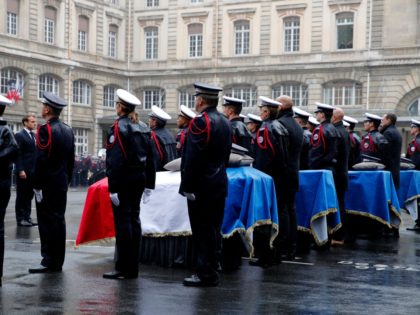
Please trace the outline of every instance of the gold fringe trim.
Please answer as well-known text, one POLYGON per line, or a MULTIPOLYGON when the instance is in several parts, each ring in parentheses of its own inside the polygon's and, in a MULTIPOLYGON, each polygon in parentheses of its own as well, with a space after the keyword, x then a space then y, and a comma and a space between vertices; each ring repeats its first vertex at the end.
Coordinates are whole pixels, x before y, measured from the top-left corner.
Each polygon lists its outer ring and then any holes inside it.
POLYGON ((419 199, 420 198, 420 194, 416 195, 415 195, 411 197, 404 201, 404 203, 407 203, 416 199, 419 199))
POLYGON ((170 236, 176 236, 174 237, 185 236, 191 236, 192 234, 192 232, 190 231, 183 231, 181 232, 172 232, 156 233, 152 233, 142 234, 142 236, 147 237, 154 237, 158 238, 170 236))
POLYGON ((361 211, 357 210, 346 210, 347 213, 362 216, 367 217, 377 221, 385 225, 390 228, 391 226, 391 224, 381 218, 366 212, 361 211))
POLYGON ((115 237, 106 237, 108 238, 99 239, 97 240, 84 242, 74 246, 75 250, 76 249, 81 246, 90 246, 97 245, 95 246, 104 245, 110 245, 111 242, 115 242, 115 237))

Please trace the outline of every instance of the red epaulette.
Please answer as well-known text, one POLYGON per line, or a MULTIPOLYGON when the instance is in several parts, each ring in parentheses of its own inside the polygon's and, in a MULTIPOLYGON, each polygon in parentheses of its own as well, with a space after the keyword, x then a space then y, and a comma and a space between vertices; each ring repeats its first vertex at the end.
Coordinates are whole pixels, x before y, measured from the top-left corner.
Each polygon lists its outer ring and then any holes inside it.
POLYGON ((200 134, 206 133, 207 135, 206 142, 208 145, 210 138, 210 130, 211 132, 210 124, 210 120, 207 113, 205 111, 203 115, 199 115, 194 118, 189 125, 189 127, 188 131, 192 133, 190 134, 197 135, 202 135, 200 134), (198 127, 196 121, 203 116, 205 120, 205 127, 203 128, 198 127))

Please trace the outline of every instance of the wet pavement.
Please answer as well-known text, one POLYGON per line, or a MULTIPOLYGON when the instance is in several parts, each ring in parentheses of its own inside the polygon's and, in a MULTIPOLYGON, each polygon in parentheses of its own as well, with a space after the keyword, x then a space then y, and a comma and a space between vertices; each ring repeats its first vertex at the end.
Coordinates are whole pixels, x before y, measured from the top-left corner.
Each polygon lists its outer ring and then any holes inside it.
POLYGON ((3 285, 0 289, 1 314, 234 314, 238 313, 259 314, 420 314, 420 235, 404 230, 413 223, 408 215, 403 215, 403 225, 399 240, 391 237, 373 241, 359 239, 354 245, 343 248, 332 248, 328 251, 312 251, 307 258, 288 262, 266 269, 248 266, 246 259, 239 271, 221 276, 221 286, 212 288, 192 288, 182 286, 182 279, 191 274, 191 270, 166 268, 150 265, 141 265, 139 279, 116 281, 103 279, 102 274, 113 269, 114 248, 112 244, 105 246, 83 246, 75 248, 74 243, 83 209, 86 191, 72 189, 68 196, 68 206, 66 215, 68 244, 63 272, 58 274, 28 274, 27 269, 40 263, 38 228, 17 228, 14 213, 14 192, 9 205, 5 219, 6 233, 6 246, 3 285))

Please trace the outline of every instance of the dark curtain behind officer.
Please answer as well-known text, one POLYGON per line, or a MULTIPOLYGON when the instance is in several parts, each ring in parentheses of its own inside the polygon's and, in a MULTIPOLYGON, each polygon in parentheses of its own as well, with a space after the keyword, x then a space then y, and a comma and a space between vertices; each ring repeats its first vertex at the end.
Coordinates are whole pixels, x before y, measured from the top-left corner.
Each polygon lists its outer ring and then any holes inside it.
MULTIPOLYGON (((279 103, 263 96, 260 96, 261 103, 260 107, 261 115, 263 122, 257 133, 257 144, 255 148, 255 160, 253 167, 263 172, 272 177, 275 185, 276 195, 278 205, 284 204, 284 192, 289 184, 287 176, 288 172, 288 154, 289 142, 287 129, 277 120, 279 103)), ((265 226, 254 231, 254 247, 259 256, 257 261, 250 261, 250 265, 264 267, 270 266, 274 261, 274 254, 270 248, 271 227, 265 226)))
POLYGON ((155 168, 150 130, 144 123, 138 121, 138 117, 134 111, 135 107, 141 104, 135 96, 124 90, 118 89, 117 93, 118 99, 116 107, 118 118, 108 133, 106 148, 106 173, 108 177, 108 188, 111 198, 116 236, 116 257, 115 270, 104 274, 103 277, 109 279, 119 279, 138 278, 138 273, 139 252, 141 239, 140 202, 143 194, 150 195, 151 191, 155 186, 155 168))
POLYGON ((7 122, 2 118, 6 105, 10 105, 11 101, 0 95, 0 287, 2 284, 4 253, 4 220, 7 206, 10 199, 11 191, 11 181, 12 163, 18 153, 18 145, 14 137, 13 133, 7 125, 7 122))
POLYGON ((15 208, 17 226, 30 227, 37 224, 32 221, 31 214, 32 200, 34 195, 33 188, 33 177, 35 165, 36 151, 36 144, 35 135, 33 131, 36 125, 36 118, 34 114, 28 114, 22 119, 23 129, 14 135, 19 146, 19 154, 15 161, 16 187, 16 195, 15 208))
POLYGON ((66 227, 65 218, 65 214, 67 199, 67 191, 70 183, 74 165, 75 154, 74 135, 71 127, 63 123, 59 118, 61 111, 68 104, 65 100, 51 93, 45 92, 43 94, 42 116, 46 121, 46 123, 38 127, 37 136, 37 153, 35 165, 34 184, 39 232, 41 243, 41 253, 42 259, 40 267, 29 269, 29 273, 40 273, 61 271, 65 256, 66 227))
POLYGON ((394 183, 396 189, 398 189, 400 185, 400 164, 402 145, 402 138, 401 134, 395 125, 397 121, 397 116, 392 113, 388 113, 383 116, 383 118, 381 122, 380 131, 387 140, 388 142, 385 149, 385 164, 386 168, 385 169, 391 172, 394 183))
POLYGON ((340 229, 333 234, 331 244, 334 245, 343 245, 346 235, 346 233, 351 231, 346 231, 347 227, 346 223, 348 222, 346 215, 344 202, 345 192, 348 187, 348 162, 350 150, 350 138, 348 133, 343 124, 344 111, 340 108, 336 107, 333 112, 332 122, 339 135, 337 139, 337 152, 335 158, 336 162, 334 176, 334 180, 339 206, 339 211, 342 225, 340 229))
POLYGON ((243 119, 240 115, 243 106, 244 100, 224 96, 223 111, 224 115, 228 118, 231 124, 232 128, 232 143, 236 144, 243 147, 248 150, 248 155, 252 155, 252 151, 253 151, 251 146, 252 142, 252 136, 248 129, 243 121, 243 119))
POLYGON ((227 195, 227 179, 226 168, 228 164, 232 142, 232 133, 230 123, 216 108, 218 101, 218 93, 222 90, 219 88, 195 83, 196 93, 196 111, 199 113, 191 123, 185 144, 181 165, 181 182, 179 192, 188 198, 188 209, 194 244, 197 255, 196 274, 184 279, 184 286, 213 286, 219 284, 218 267, 219 263, 218 258, 219 243, 221 238, 220 231, 224 213, 225 199, 227 195))
POLYGON ((283 197, 279 199, 282 203, 278 204, 279 218, 279 234, 274 243, 276 250, 276 259, 280 260, 283 258, 294 258, 296 251, 297 228, 296 215, 295 195, 299 189, 299 168, 300 156, 303 144, 303 130, 295 120, 293 110, 293 101, 290 96, 282 95, 276 99, 280 104, 278 118, 279 122, 287 129, 289 137, 288 154, 286 172, 287 184, 282 192, 283 197))

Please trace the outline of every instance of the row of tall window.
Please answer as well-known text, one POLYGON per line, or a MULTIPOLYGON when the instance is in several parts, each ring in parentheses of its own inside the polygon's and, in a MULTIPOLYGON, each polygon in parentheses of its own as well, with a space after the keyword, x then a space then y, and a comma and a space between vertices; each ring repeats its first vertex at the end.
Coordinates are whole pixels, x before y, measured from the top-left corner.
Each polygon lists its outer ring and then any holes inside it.
MULTIPOLYGON (((285 53, 299 52, 301 48, 301 17, 297 16, 290 16, 283 18, 283 47, 285 53)), ((353 49, 353 31, 354 13, 350 12, 336 14, 336 37, 337 41, 336 46, 337 49, 353 49)), ((251 20, 238 20, 234 22, 234 55, 246 55, 250 54, 251 40, 251 20)), ((203 56, 203 24, 199 23, 188 24, 188 56, 191 58, 198 58, 203 56)), ((159 28, 155 26, 144 27, 144 46, 146 59, 158 59, 159 28)), ((44 9, 44 42, 48 44, 55 44, 56 38, 57 10, 47 5, 44 9)), ((18 36, 19 0, 7 0, 7 34, 14 36, 18 36)), ((88 51, 89 23, 89 18, 81 14, 78 18, 78 42, 77 49, 84 52, 88 51)), ((118 36, 118 26, 114 24, 108 25, 107 43, 108 47, 107 52, 107 57, 117 58, 118 36)), ((159 5, 159 1, 147 1, 147 6, 153 7, 159 5)))

